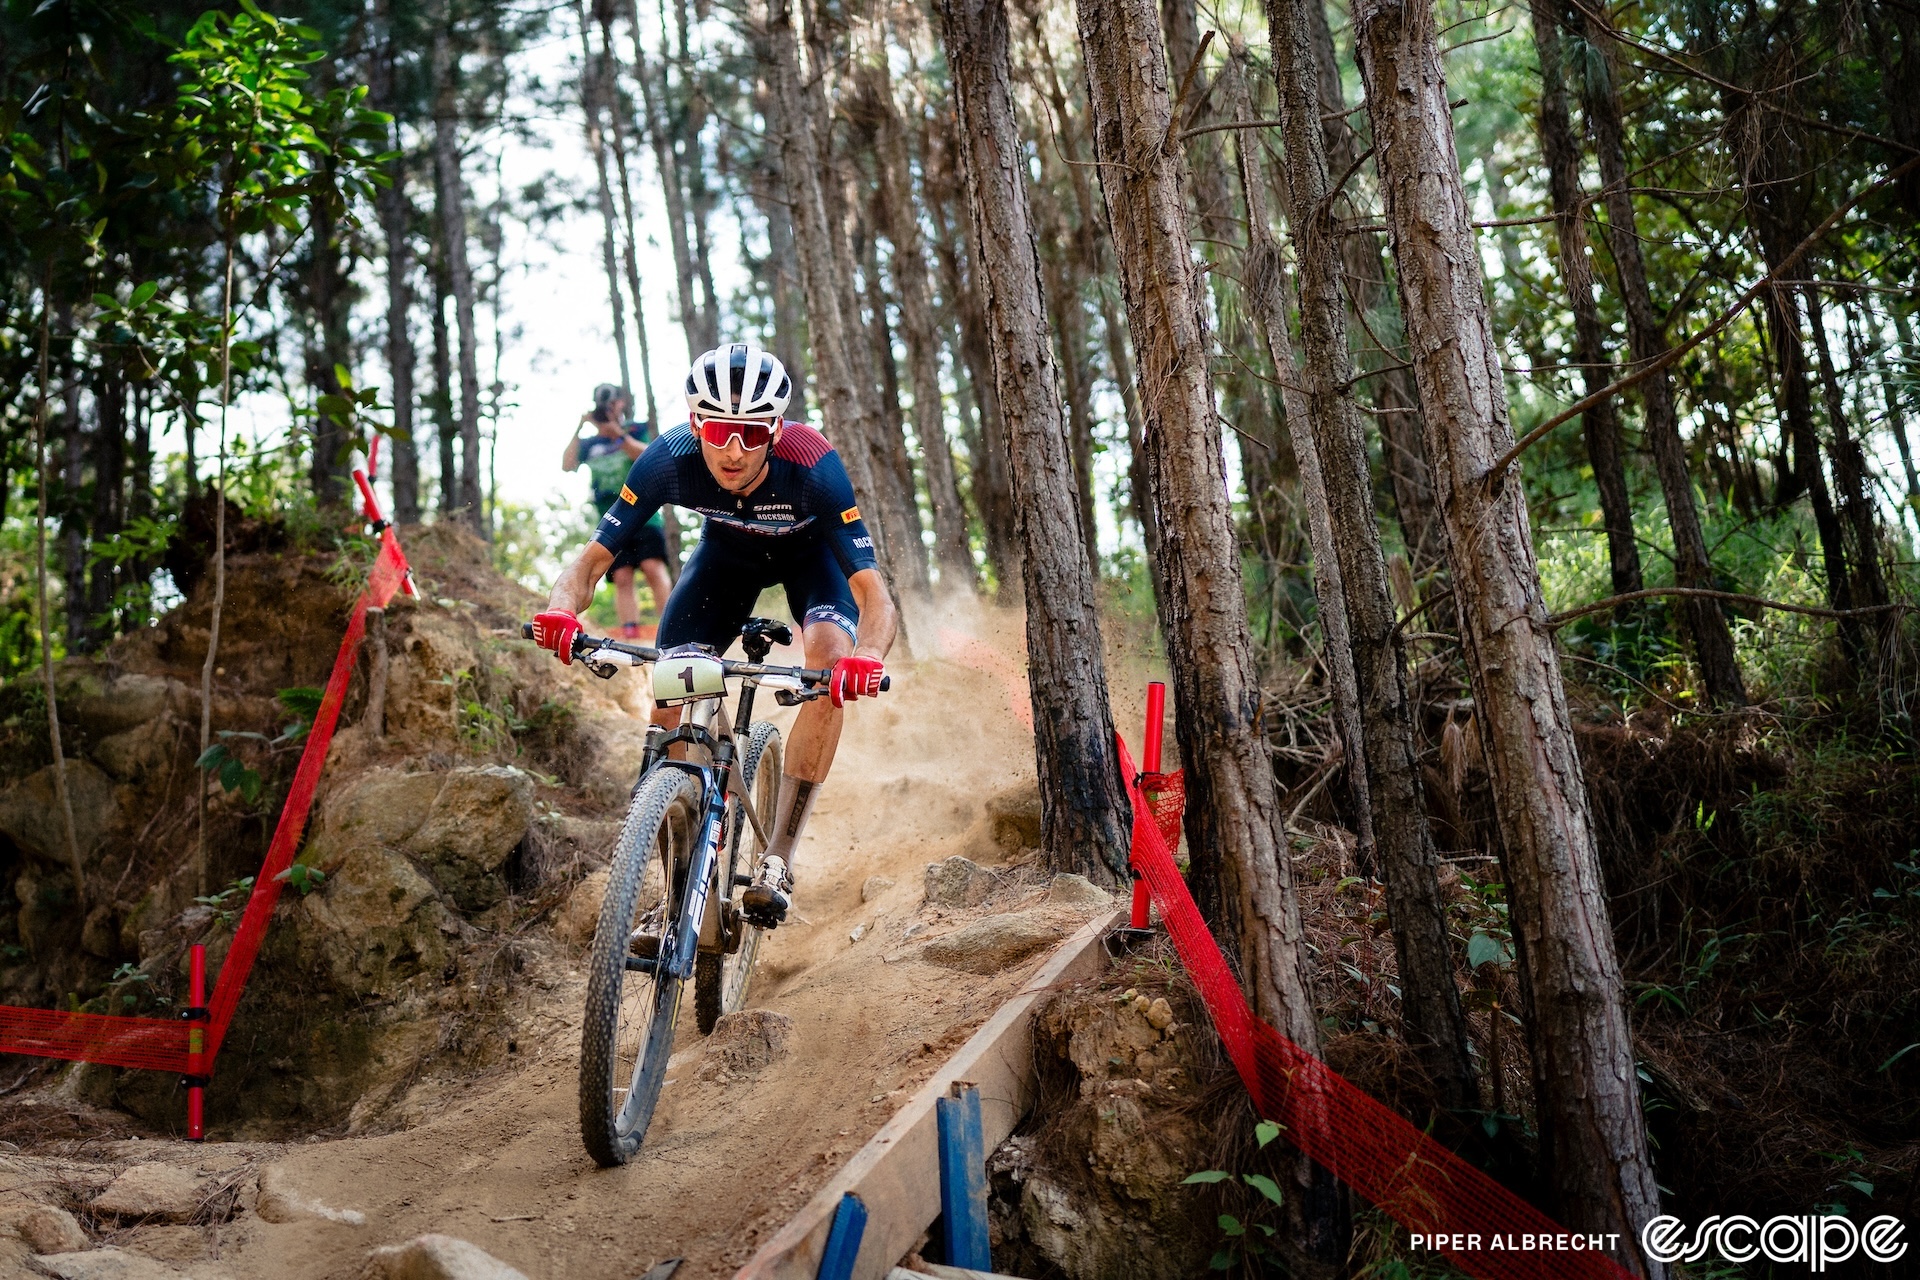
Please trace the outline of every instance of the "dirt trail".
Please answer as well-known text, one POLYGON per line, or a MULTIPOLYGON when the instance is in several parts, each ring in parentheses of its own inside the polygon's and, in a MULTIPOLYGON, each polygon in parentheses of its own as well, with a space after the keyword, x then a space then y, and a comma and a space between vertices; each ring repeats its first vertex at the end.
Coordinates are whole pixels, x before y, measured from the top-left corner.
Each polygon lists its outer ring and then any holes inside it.
MULTIPOLYGON (((1079 916, 1047 902, 1044 887, 1012 875, 990 904, 964 914, 923 905, 923 865, 955 853, 999 862, 983 800, 1032 777, 1031 739, 1009 712, 1005 677, 934 660, 899 669, 894 693, 854 711, 798 863, 797 916, 765 945, 750 1004, 793 1019, 793 1054, 751 1078, 700 1079, 705 1043, 684 1025, 675 1065, 641 1157, 623 1170, 598 1170, 582 1152, 575 1117, 582 949, 552 942, 529 966, 509 1033, 518 1045, 506 1068, 461 1085, 418 1085, 404 1108, 412 1126, 400 1132, 277 1148, 248 1144, 232 1153, 277 1158, 283 1184, 304 1198, 364 1215, 364 1226, 311 1219, 275 1224, 247 1212, 211 1230, 197 1249, 174 1236, 171 1264, 195 1275, 314 1280, 354 1275, 369 1248, 435 1230, 468 1239, 539 1280, 630 1280, 663 1258, 684 1256, 683 1278, 729 1275, 1041 961, 1037 958, 990 978, 959 973, 917 960, 918 945, 970 916, 1017 906, 1043 911, 1069 930, 1079 916), (866 902, 862 885, 876 875, 894 883, 866 902)), ((193 1150, 175 1144, 139 1143, 150 1155, 190 1162, 193 1150)), ((987 637, 1002 652, 1019 652, 1017 634, 987 637)))

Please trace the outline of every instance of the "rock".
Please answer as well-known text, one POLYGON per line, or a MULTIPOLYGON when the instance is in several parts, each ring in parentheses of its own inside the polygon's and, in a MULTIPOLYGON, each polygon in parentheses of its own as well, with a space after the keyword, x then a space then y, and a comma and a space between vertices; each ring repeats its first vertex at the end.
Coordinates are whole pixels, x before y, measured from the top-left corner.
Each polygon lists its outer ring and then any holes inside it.
POLYGON ((87 953, 102 959, 111 959, 116 955, 120 940, 120 931, 112 908, 105 903, 94 907, 85 918, 81 933, 81 946, 87 953))
POLYGON ((718 1066, 735 1073, 749 1073, 758 1071, 785 1059, 791 1052, 793 1021, 789 1016, 766 1010, 744 1010, 721 1016, 707 1042, 707 1068, 718 1066))
POLYGON ((985 901, 997 885, 997 877, 991 872, 961 855, 954 855, 940 862, 927 864, 925 872, 925 898, 929 903, 948 906, 973 906, 985 901))
POLYGON ((601 868, 588 874, 569 894, 555 922, 556 932, 565 940, 577 946, 586 946, 592 942, 610 873, 609 868, 601 868))
POLYGON ((505 887, 497 875, 509 855, 525 838, 534 815, 534 782, 523 770, 505 766, 489 766, 482 768, 459 768, 448 772, 423 822, 407 841, 405 849, 426 863, 438 884, 467 911, 482 910, 504 895, 505 887))
POLYGON ((186 1274, 168 1265, 118 1248, 107 1247, 83 1252, 72 1252, 36 1257, 34 1262, 46 1272, 65 1280, 181 1280, 186 1274))
POLYGON ((124 782, 164 771, 170 758, 184 743, 183 722, 171 716, 164 715, 95 741, 89 753, 112 777, 124 782))
POLYGON ((362 1280, 528 1280, 524 1273, 500 1261, 469 1242, 441 1234, 426 1234, 402 1244, 375 1249, 368 1257, 360 1275, 362 1280))
POLYGON ((1114 899, 1111 895, 1094 884, 1088 878, 1072 873, 1062 873, 1054 876, 1049 886, 1049 901, 1069 908, 1091 912, 1110 908, 1114 899))
POLYGON ((56 1254, 87 1249, 91 1242, 72 1214, 61 1208, 10 1195, 6 1200, 0 1202, 0 1228, 14 1233, 38 1254, 56 1254))
POLYGON ((72 703, 72 720, 97 745, 102 739, 127 732, 164 716, 172 703, 175 708, 186 705, 187 689, 181 682, 151 675, 129 673, 116 678, 99 693, 81 697, 72 703))
POLYGON ((1174 1012, 1163 996, 1152 1001, 1145 1014, 1147 1022, 1156 1030, 1164 1031, 1174 1022, 1174 1012))
POLYGON ((369 771, 330 794, 322 807, 316 832, 309 842, 309 859, 331 873, 330 864, 354 848, 366 845, 401 846, 422 826, 446 778, 440 773, 408 773, 390 768, 369 771))
POLYGON ((202 1180, 185 1169, 161 1163, 146 1163, 132 1166, 121 1173, 88 1206, 94 1213, 132 1219, 153 1219, 180 1223, 190 1218, 203 1206, 202 1180))
POLYGON ((319 890, 300 900, 296 927, 311 941, 338 989, 355 994, 391 994, 405 978, 424 969, 437 969, 446 962, 446 941, 440 925, 453 922, 438 899, 433 885, 403 854, 378 846, 354 849, 332 872, 319 890))
MULTIPOLYGON (((49 764, 0 794, 0 830, 25 852, 47 866, 64 870, 69 866, 63 814, 56 793, 55 766, 49 764)), ((86 860, 118 817, 113 782, 104 771, 85 759, 67 759, 67 785, 75 823, 75 834, 82 858, 86 860)))
POLYGON ((990 916, 954 933, 927 943, 922 954, 926 960, 944 967, 980 974, 996 972, 1054 944, 1063 936, 1060 930, 1031 915, 1015 913, 990 916))
POLYGON ((893 886, 895 882, 890 878, 878 875, 867 877, 861 888, 861 898, 863 902, 871 902, 893 886))
POLYGON ((1042 820, 1042 804, 1037 781, 1028 781, 1011 787, 989 798, 985 804, 995 844, 1010 856, 1024 849, 1040 847, 1041 842, 1042 820))
POLYGON ((332 1208, 311 1197, 303 1196, 293 1188, 283 1167, 277 1164, 268 1166, 261 1171, 256 1211, 263 1220, 272 1223, 286 1223, 304 1220, 321 1220, 356 1225, 365 1225, 366 1216, 357 1210, 332 1208))

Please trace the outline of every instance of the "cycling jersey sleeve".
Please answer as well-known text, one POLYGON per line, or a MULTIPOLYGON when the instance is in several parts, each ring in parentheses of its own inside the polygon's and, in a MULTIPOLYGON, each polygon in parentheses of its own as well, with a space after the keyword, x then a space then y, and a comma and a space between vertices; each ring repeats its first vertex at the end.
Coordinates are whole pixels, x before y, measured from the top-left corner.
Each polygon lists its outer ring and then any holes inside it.
POLYGON ((849 477, 837 452, 829 451, 812 466, 803 497, 806 513, 818 519, 826 528, 826 538, 843 572, 849 575, 863 569, 875 568, 877 564, 872 538, 862 518, 849 477))
POLYGON ((632 463, 618 497, 602 516, 593 540, 617 554, 624 549, 629 539, 636 537, 663 505, 677 499, 677 459, 665 448, 651 447, 632 463))

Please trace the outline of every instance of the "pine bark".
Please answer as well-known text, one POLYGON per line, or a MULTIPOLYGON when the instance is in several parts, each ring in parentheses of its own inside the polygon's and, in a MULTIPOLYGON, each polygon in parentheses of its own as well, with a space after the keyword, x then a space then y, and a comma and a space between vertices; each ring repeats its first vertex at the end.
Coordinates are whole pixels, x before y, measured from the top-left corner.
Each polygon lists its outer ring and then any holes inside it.
POLYGON ((1043 804, 1043 843, 1050 866, 1112 884, 1125 879, 1131 814, 1118 768, 1092 568, 1085 555, 1080 510, 1070 490, 1059 482, 1069 467, 1069 443, 1057 395, 1025 160, 1011 94, 1006 13, 1002 0, 942 0, 943 32, 951 72, 978 274, 1003 420, 1022 561, 1036 753, 1043 804))
MULTIPOLYGON (((1592 395, 1613 381, 1614 369, 1607 352, 1606 331, 1596 303, 1580 175, 1581 157, 1569 110, 1560 23, 1563 10, 1559 0, 1532 0, 1532 23, 1542 82, 1537 128, 1548 175, 1562 277, 1575 321, 1574 359, 1581 367, 1586 395, 1592 395)), ((1620 430, 1612 398, 1599 402, 1581 416, 1584 440, 1597 487, 1608 546, 1612 589, 1616 595, 1639 591, 1644 584, 1623 460, 1620 430)))
MULTIPOLYGON (((1423 579, 1440 566, 1443 556, 1433 480, 1422 439, 1418 393, 1410 370, 1401 366, 1404 334, 1396 302, 1389 288, 1386 260, 1379 240, 1370 235, 1346 235, 1341 246, 1350 303, 1373 349, 1363 356, 1382 444, 1382 458, 1411 567, 1423 579)), ((1306 17, 1311 31, 1325 148, 1330 172, 1357 173, 1365 151, 1345 101, 1333 38, 1324 0, 1304 0, 1306 17)), ((1448 606, 1441 604, 1429 618, 1445 620, 1448 606)), ((1341 201, 1357 214, 1350 195, 1341 201)))
POLYGON ((645 49, 637 0, 626 0, 625 10, 631 27, 635 61, 635 77, 641 91, 641 103, 645 132, 654 155, 669 229, 669 246, 675 266, 678 308, 691 359, 718 345, 717 315, 710 306, 703 306, 698 293, 699 266, 694 242, 689 233, 689 212, 686 177, 674 143, 664 59, 657 64, 645 49))
MULTIPOLYGON (((413 292, 412 206, 407 193, 408 167, 404 158, 397 158, 386 167, 391 184, 377 193, 376 204, 386 247, 387 297, 385 355, 389 371, 393 429, 388 441, 395 523, 414 524, 420 520, 419 453, 414 428, 416 354, 409 322, 413 292)), ((383 110, 394 111, 394 62, 398 50, 389 7, 380 6, 387 31, 385 45, 375 61, 376 77, 373 96, 383 110)))
MULTIPOLYGON (((814 112, 803 75, 790 0, 769 0, 761 50, 775 114, 771 130, 776 136, 793 219, 798 264, 805 296, 816 383, 827 434, 834 439, 858 496, 871 503, 882 498, 871 463, 871 442, 879 432, 872 418, 872 394, 859 388, 849 339, 860 318, 846 315, 836 274, 840 267, 833 244, 823 178, 832 176, 816 137, 814 112)), ((894 575, 886 521, 868 519, 879 561, 889 579, 894 575)))
MULTIPOLYGON (((1364 762, 1374 838, 1387 885, 1388 911, 1400 966, 1403 1015, 1448 1106, 1465 1109, 1478 1101, 1438 885, 1406 678, 1406 657, 1376 524, 1366 436, 1355 401, 1337 229, 1332 219, 1332 185, 1323 148, 1318 73, 1304 0, 1267 0, 1290 204, 1289 219, 1299 271, 1299 309, 1303 352, 1302 387, 1344 595, 1361 732, 1349 749, 1364 762)), ((1343 603, 1338 599, 1322 603, 1323 618, 1343 603)))
POLYGON ((943 590, 974 587, 975 573, 945 422, 939 372, 939 341, 918 214, 914 206, 912 176, 905 132, 884 64, 874 64, 864 89, 876 116, 875 154, 877 179, 872 207, 877 230, 891 245, 891 274, 897 291, 913 401, 914 432, 919 443, 934 526, 934 554, 943 590))
MULTIPOLYGON (((617 108, 617 98, 604 60, 595 58, 591 49, 586 5, 576 0, 575 6, 582 57, 579 78, 580 97, 586 142, 593 158, 597 184, 597 201, 602 227, 602 265, 608 291, 608 299, 621 386, 630 390, 634 386, 628 351, 624 302, 617 252, 618 239, 607 144, 604 128, 603 100, 617 108)), ((634 292, 636 307, 640 305, 639 293, 634 292)))
POLYGON ((434 160, 437 210, 449 289, 455 305, 460 393, 457 422, 461 466, 454 506, 458 515, 478 534, 485 534, 482 522, 479 434, 479 383, 474 281, 468 258, 465 184, 462 177, 455 72, 447 11, 443 2, 431 44, 431 66, 434 89, 434 160))
MULTIPOLYGON (((1604 231, 1619 280, 1633 359, 1643 365, 1663 357, 1668 349, 1664 326, 1655 312, 1638 234, 1625 153, 1624 130, 1616 89, 1604 45, 1588 30, 1588 41, 1596 50, 1584 79, 1586 113, 1595 138, 1607 213, 1604 231)), ((1694 492, 1669 372, 1662 370, 1640 384, 1645 436, 1663 492, 1675 554, 1675 579, 1683 587, 1714 589, 1716 584, 1694 492)), ((1710 700, 1719 705, 1744 706, 1747 698, 1725 612, 1716 600, 1688 597, 1679 603, 1710 700)))
POLYGON ((1830 443, 1828 447, 1836 487, 1840 497, 1840 513, 1852 538, 1848 551, 1856 607, 1884 606, 1890 599, 1880 564, 1878 520, 1867 490, 1868 474, 1865 454, 1850 429, 1843 396, 1826 333, 1824 311, 1815 286, 1808 285, 1804 292, 1828 422, 1830 443))
POLYGON ((1199 275, 1188 244, 1185 158, 1164 148, 1171 111, 1164 46, 1151 0, 1081 0, 1078 16, 1104 203, 1140 369, 1147 468, 1154 514, 1160 524, 1168 594, 1168 639, 1180 747, 1187 778, 1186 832, 1192 854, 1196 896, 1230 952, 1238 955, 1256 1012, 1311 1051, 1319 1037, 1302 976, 1299 919, 1275 792, 1255 714, 1259 700, 1225 481, 1199 275))
POLYGON ((1356 35, 1391 237, 1462 632, 1502 839, 1512 915, 1534 1003, 1529 1027, 1544 1160, 1562 1222, 1576 1231, 1616 1234, 1615 1260, 1640 1274, 1658 1278, 1665 1269, 1641 1255, 1638 1230, 1659 1211, 1636 1082, 1634 1055, 1585 786, 1536 566, 1524 497, 1516 478, 1487 474, 1512 443, 1501 371, 1458 162, 1432 11, 1427 0, 1356 0, 1356 35))
POLYGON ((432 407, 435 429, 438 476, 437 510, 441 516, 450 517, 458 510, 457 437, 453 407, 454 395, 452 341, 446 314, 451 295, 444 263, 436 238, 436 260, 433 265, 434 298, 431 318, 432 366, 435 380, 432 407))

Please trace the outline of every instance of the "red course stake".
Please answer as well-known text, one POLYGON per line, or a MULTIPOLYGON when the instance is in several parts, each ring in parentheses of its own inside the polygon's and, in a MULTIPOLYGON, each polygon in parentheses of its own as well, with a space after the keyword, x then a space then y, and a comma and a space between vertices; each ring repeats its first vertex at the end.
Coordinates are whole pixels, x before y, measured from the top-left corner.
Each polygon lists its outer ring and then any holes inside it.
POLYGON ((209 1017, 206 1005, 205 970, 206 957, 204 944, 195 944, 190 948, 189 989, 189 1007, 183 1010, 181 1016, 189 1021, 188 1040, 188 1065, 187 1136, 189 1140, 198 1141, 204 1138, 203 1096, 206 1077, 205 1062, 205 1038, 209 1017))
MULTIPOLYGON (((1146 715, 1143 744, 1144 773, 1155 774, 1161 773, 1165 695, 1165 683, 1156 681, 1148 683, 1146 715)), ((1151 897, 1146 880, 1136 873, 1133 882, 1130 928, 1143 930, 1149 928, 1151 897)))

